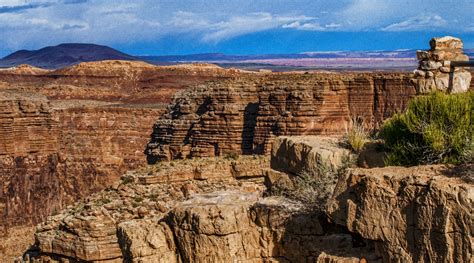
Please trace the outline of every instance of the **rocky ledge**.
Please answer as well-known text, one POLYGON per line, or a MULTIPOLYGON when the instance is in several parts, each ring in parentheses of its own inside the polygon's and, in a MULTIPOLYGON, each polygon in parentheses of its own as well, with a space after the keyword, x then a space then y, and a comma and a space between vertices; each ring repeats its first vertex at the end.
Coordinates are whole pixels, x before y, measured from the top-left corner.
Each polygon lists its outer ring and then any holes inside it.
POLYGON ((311 210, 303 203, 280 196, 268 195, 275 178, 291 180, 308 171, 308 160, 313 160, 313 167, 328 162, 336 164, 338 156, 348 150, 336 148, 335 139, 308 136, 303 138, 284 137, 276 141, 272 156, 272 164, 280 162, 279 172, 271 169, 269 160, 264 157, 248 157, 209 158, 164 162, 125 174, 120 182, 102 192, 98 193, 50 218, 38 226, 36 236, 36 250, 25 254, 38 262, 62 261, 109 262, 227 262, 235 260, 245 262, 470 262, 472 255, 472 235, 471 231, 473 194, 472 174, 461 172, 470 170, 464 167, 424 166, 407 168, 391 167, 369 169, 353 168, 339 178, 324 210, 311 210))
POLYGON ((472 168, 452 168, 444 166, 421 166, 412 168, 392 167, 350 170, 346 177, 340 179, 336 187, 333 198, 329 207, 327 213, 337 224, 345 226, 352 232, 360 234, 363 238, 377 241, 381 246, 385 262, 472 262, 473 256, 473 246, 472 227, 474 200, 474 186, 472 182, 472 168))

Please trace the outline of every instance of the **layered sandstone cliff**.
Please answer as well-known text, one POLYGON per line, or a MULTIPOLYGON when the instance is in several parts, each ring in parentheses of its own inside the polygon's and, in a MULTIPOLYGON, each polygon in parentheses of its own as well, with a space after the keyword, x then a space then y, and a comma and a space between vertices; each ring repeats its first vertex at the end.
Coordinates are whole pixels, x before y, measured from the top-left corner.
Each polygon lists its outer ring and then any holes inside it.
POLYGON ((237 160, 205 159, 164 163, 124 175, 121 183, 76 205, 49 219, 38 227, 36 237, 39 254, 34 258, 46 261, 50 259, 67 259, 104 262, 217 262, 239 261, 246 262, 278 261, 283 262, 331 262, 339 259, 348 262, 359 262, 360 257, 377 260, 374 246, 369 242, 362 246, 354 244, 352 235, 329 224, 320 214, 305 210, 302 204, 280 197, 261 197, 264 190, 263 179, 269 169, 268 160, 262 157, 242 157, 237 160))
POLYGON ((0 92, 0 204, 1 226, 5 228, 5 224, 19 224, 29 222, 38 222, 42 217, 33 212, 39 210, 48 213, 57 206, 50 202, 54 193, 59 190, 54 178, 54 167, 57 162, 58 137, 53 135, 58 134, 58 123, 53 119, 48 100, 43 96, 13 91, 0 92))
POLYGON ((237 74, 239 71, 223 69, 213 65, 200 64, 159 67, 142 62, 122 61, 105 61, 85 63, 55 71, 44 70, 26 65, 13 68, 0 70, 0 89, 1 95, 0 120, 0 182, 2 186, 0 196, 1 228, 19 225, 36 224, 52 213, 80 198, 103 189, 127 170, 134 169, 146 163, 143 151, 148 140, 152 125, 163 112, 164 104, 175 91, 211 78, 219 78, 237 74))
MULTIPOLYGON (((128 173, 122 177, 121 183, 90 197, 52 217, 38 226, 36 237, 37 251, 31 251, 27 254, 44 263, 51 259, 105 262, 224 262, 236 260, 243 262, 420 262, 470 262, 472 258, 472 234, 470 230, 472 218, 472 175, 467 167, 425 166, 408 168, 392 167, 368 169, 354 168, 339 178, 333 196, 327 200, 328 205, 323 211, 309 210, 305 204, 279 196, 266 196, 269 178, 278 172, 271 170, 267 158, 247 156, 236 160, 219 158, 203 158, 165 162, 128 173)), ((339 154, 347 150, 334 147, 334 138, 308 137, 286 137, 278 140, 272 155, 272 165, 279 164, 278 170, 290 173, 291 180, 308 171, 299 168, 319 165, 325 162, 337 163, 339 154)))
POLYGON ((102 61, 100 62, 87 62, 65 68, 52 71, 43 70, 29 66, 22 66, 15 68, 0 70, 0 82, 10 88, 14 88, 25 91, 41 93, 51 99, 69 100, 74 99, 86 100, 117 101, 129 103, 158 103, 169 102, 172 95, 179 90, 210 79, 231 77, 239 74, 241 70, 224 69, 217 66, 206 64, 198 64, 171 66, 157 66, 137 61, 102 61))
POLYGON ((415 93, 415 88, 410 82, 410 74, 287 74, 271 74, 245 75, 225 80, 208 82, 177 94, 164 115, 156 122, 151 139, 146 151, 149 161, 168 160, 177 158, 218 156, 233 152, 246 154, 257 153, 268 153, 275 137, 283 135, 343 135, 351 123, 351 118, 360 118, 367 126, 375 127, 383 120, 405 107, 408 101, 415 93))
POLYGON ((57 107, 58 102, 52 103, 43 96, 14 91, 0 92, 0 180, 1 188, 0 195, 1 227, 6 228, 12 226, 38 223, 48 215, 89 194, 103 189, 112 182, 117 180, 124 171, 144 165, 143 149, 147 142, 148 132, 156 116, 162 112, 162 108, 151 107, 111 106, 83 106, 73 107, 74 103, 69 100, 67 107, 57 107))

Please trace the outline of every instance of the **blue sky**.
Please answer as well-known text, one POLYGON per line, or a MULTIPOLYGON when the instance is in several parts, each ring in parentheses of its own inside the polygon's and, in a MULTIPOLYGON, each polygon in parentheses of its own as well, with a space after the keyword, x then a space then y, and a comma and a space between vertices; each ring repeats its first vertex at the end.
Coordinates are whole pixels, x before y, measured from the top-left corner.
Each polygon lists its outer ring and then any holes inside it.
POLYGON ((435 36, 451 35, 463 38, 466 47, 474 48, 474 21, 472 13, 474 9, 474 0, 238 0, 154 0, 117 1, 107 0, 0 0, 0 57, 19 49, 36 49, 50 45, 75 42, 108 45, 133 55, 152 55, 218 52, 233 54, 295 53, 309 51, 350 50, 372 50, 419 49, 427 48, 428 40, 435 36))

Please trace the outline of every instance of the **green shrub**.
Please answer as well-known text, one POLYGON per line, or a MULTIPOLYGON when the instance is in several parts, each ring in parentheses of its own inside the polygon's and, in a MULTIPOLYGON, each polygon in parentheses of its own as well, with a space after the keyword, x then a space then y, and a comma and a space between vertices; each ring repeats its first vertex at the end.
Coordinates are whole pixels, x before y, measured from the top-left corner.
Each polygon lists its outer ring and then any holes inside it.
POLYGON ((429 95, 416 97, 411 100, 405 113, 395 115, 386 121, 381 128, 379 135, 385 141, 385 145, 389 152, 386 162, 387 165, 403 165, 408 166, 422 164, 442 163, 457 164, 465 162, 472 162, 473 154, 473 135, 472 126, 474 122, 473 104, 474 100, 474 92, 447 95, 440 92, 435 92, 429 95))
POLYGON ((224 155, 224 159, 229 160, 238 160, 240 156, 239 155, 237 152, 229 152, 224 155))

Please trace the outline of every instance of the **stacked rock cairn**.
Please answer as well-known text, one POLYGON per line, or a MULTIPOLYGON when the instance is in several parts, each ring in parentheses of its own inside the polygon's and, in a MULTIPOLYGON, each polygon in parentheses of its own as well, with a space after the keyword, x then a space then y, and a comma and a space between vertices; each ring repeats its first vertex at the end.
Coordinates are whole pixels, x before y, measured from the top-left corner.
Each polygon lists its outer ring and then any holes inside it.
POLYGON ((465 92, 470 88, 471 73, 462 67, 453 67, 451 64, 452 61, 468 61, 469 57, 463 53, 463 43, 461 39, 449 36, 431 39, 430 44, 430 50, 424 51, 417 51, 417 58, 419 61, 419 65, 418 69, 414 71, 415 76, 414 80, 418 93, 422 94, 437 90, 443 91, 449 93, 456 93, 465 92))

